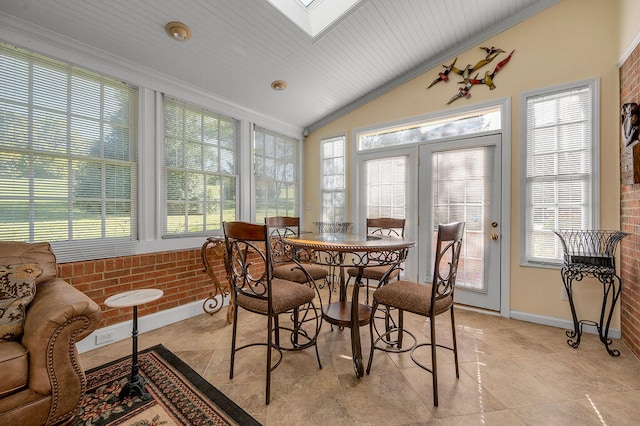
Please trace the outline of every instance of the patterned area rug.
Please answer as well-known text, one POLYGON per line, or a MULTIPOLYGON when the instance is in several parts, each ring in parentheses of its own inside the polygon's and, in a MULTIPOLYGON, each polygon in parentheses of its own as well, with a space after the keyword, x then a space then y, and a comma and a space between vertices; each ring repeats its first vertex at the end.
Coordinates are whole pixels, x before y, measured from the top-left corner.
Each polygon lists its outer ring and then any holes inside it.
POLYGON ((168 425, 261 425, 257 421, 162 345, 158 345, 138 353, 139 374, 147 380, 145 388, 153 397, 145 402, 136 396, 126 397, 120 402, 117 397, 131 375, 131 357, 126 357, 90 370, 86 373, 87 389, 74 425, 168 425))

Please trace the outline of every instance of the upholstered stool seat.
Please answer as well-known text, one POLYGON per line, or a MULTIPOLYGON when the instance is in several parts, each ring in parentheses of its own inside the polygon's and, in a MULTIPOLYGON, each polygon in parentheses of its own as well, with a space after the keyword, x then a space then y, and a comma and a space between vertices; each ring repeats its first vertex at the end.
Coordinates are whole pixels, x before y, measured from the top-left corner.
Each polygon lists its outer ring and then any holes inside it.
MULTIPOLYGON (((271 284, 272 296, 271 294, 273 314, 277 314, 289 311, 295 308, 310 302, 315 298, 315 291, 311 288, 307 286, 303 286, 295 282, 279 279, 272 279, 271 284)), ((266 315, 268 313, 267 304, 267 299, 250 297, 242 293, 238 293, 238 297, 237 304, 242 307, 250 311, 266 315)))
MULTIPOLYGON (((308 276, 302 271, 298 265, 292 263, 275 267, 273 270, 273 275, 275 278, 279 278, 290 281, 293 281, 297 283, 308 283, 308 276)), ((315 281, 324 280, 328 274, 328 270, 323 266, 306 263, 301 265, 311 277, 315 281)))
MULTIPOLYGON (((362 279, 371 279, 375 280, 380 281, 390 268, 389 266, 373 266, 364 268, 363 272, 362 279)), ((356 277, 358 274, 358 268, 347 268, 347 274, 351 277, 356 277)), ((388 279, 393 279, 397 277, 399 273, 399 269, 396 268, 389 274, 388 279)))
MULTIPOLYGON (((401 281, 395 281, 383 286, 374 292, 373 297, 374 302, 379 305, 392 306, 399 309, 423 316, 430 316, 432 312, 431 300, 432 286, 409 281, 399 280, 401 281)), ((438 315, 445 312, 452 306, 453 301, 452 294, 435 301, 435 308, 433 314, 438 315)))

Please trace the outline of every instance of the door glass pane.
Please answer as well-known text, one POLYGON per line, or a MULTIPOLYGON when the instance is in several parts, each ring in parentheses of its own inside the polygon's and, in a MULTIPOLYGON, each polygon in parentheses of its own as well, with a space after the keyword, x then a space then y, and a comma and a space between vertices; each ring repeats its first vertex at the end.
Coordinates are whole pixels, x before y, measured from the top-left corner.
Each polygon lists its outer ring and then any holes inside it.
POLYGON ((488 250, 487 244, 490 238, 490 214, 493 176, 494 170, 494 146, 436 152, 432 155, 432 165, 433 221, 432 225, 434 246, 437 239, 437 224, 459 221, 466 222, 465 231, 456 285, 472 291, 486 293, 488 282, 487 260, 488 250))
POLYGON ((402 219, 406 217, 406 192, 407 170, 407 157, 392 157, 365 161, 367 189, 367 218, 373 218, 389 217, 402 219))

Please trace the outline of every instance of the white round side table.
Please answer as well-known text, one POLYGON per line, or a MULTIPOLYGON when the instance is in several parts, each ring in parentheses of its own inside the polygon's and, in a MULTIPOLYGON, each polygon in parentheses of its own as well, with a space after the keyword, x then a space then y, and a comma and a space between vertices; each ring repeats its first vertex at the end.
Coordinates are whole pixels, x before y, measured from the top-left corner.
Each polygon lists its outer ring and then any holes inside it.
POLYGON ((140 289, 119 293, 109 297, 105 301, 105 305, 112 308, 133 307, 132 356, 132 369, 129 381, 122 389, 119 395, 120 400, 127 396, 137 395, 143 400, 151 399, 151 395, 146 391, 144 387, 146 380, 139 375, 138 368, 138 350, 137 339, 138 335, 137 312, 138 305, 140 305, 154 301, 163 296, 163 291, 158 289, 140 289))

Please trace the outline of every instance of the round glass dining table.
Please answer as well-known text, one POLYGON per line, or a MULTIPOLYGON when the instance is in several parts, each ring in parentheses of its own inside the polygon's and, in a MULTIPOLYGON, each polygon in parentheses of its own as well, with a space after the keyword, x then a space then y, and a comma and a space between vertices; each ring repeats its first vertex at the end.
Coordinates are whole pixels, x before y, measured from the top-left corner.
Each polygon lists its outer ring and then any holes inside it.
POLYGON ((338 302, 329 303, 323 306, 322 311, 323 319, 334 325, 351 328, 351 337, 352 355, 355 372, 358 378, 363 377, 364 369, 359 328, 370 323, 371 308, 367 305, 359 303, 359 289, 363 285, 361 281, 363 272, 366 267, 388 265, 390 269, 399 267, 402 262, 406 259, 409 249, 415 245, 415 241, 405 238, 389 236, 336 233, 323 233, 321 234, 306 234, 284 238, 284 242, 295 248, 294 252, 297 258, 323 265, 340 268, 340 296, 338 302), (358 274, 353 286, 351 301, 347 302, 347 292, 344 271, 344 267, 354 267, 358 269, 358 274))

